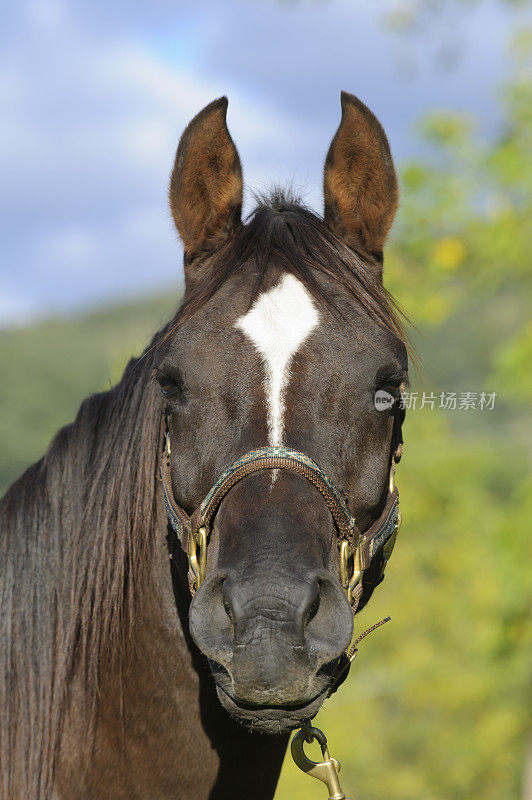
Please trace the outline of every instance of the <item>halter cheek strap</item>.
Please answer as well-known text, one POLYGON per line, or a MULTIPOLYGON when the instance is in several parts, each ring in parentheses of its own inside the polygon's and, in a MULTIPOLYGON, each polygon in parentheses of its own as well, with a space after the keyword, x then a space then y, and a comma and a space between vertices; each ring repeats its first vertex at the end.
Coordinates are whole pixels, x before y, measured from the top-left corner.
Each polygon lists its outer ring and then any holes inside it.
POLYGON ((373 560, 382 557, 382 573, 390 556, 401 521, 398 492, 394 484, 395 461, 400 457, 399 446, 392 459, 388 495, 381 515, 366 532, 361 533, 341 494, 321 468, 307 454, 285 447, 264 447, 250 451, 232 463, 220 476, 208 493, 198 509, 190 516, 176 502, 172 491, 171 472, 171 448, 169 434, 165 429, 160 468, 164 502, 170 523, 189 559, 188 581, 193 595, 206 576, 207 545, 212 524, 219 505, 233 486, 248 475, 266 469, 283 469, 295 472, 308 480, 319 490, 331 513, 338 531, 340 555, 340 579, 355 614, 362 594, 362 576, 373 560))

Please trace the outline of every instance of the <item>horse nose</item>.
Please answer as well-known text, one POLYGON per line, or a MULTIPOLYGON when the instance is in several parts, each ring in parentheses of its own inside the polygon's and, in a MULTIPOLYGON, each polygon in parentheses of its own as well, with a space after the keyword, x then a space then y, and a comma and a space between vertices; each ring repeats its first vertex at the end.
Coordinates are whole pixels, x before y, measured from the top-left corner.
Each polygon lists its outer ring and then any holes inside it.
POLYGON ((265 702, 269 699, 294 703, 308 695, 309 687, 321 667, 338 658, 350 642, 353 626, 353 617, 348 601, 338 581, 324 570, 304 577, 282 575, 266 576, 258 574, 245 579, 229 575, 209 576, 197 593, 190 608, 190 628, 197 645, 210 659, 222 665, 231 677, 236 695, 252 702, 265 702))
POLYGON ((223 583, 222 590, 224 608, 233 626, 234 632, 234 647, 247 646, 253 643, 257 628, 269 629, 278 626, 289 634, 294 646, 303 646, 307 624, 316 614, 319 608, 320 585, 317 580, 293 582, 288 586, 280 581, 270 580, 241 581, 228 579, 223 583))

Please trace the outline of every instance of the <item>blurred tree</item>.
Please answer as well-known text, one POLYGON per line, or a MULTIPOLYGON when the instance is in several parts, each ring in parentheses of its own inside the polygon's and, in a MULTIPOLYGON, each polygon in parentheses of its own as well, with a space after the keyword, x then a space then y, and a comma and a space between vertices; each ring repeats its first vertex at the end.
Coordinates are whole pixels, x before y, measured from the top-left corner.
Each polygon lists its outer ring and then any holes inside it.
POLYGON ((406 164, 402 171, 403 193, 399 221, 389 260, 388 278, 391 291, 402 299, 414 322, 424 329, 433 328, 445 337, 445 331, 456 330, 456 320, 466 314, 474 318, 481 338, 482 356, 475 364, 459 362, 462 372, 481 369, 480 380, 504 387, 503 402, 525 411, 532 392, 531 375, 528 366, 532 352, 532 327, 529 319, 532 279, 530 264, 532 248, 532 83, 530 68, 532 36, 525 30, 514 40, 512 48, 517 61, 515 78, 503 93, 502 100, 506 116, 503 130, 495 143, 484 140, 469 116, 441 112, 430 115, 421 123, 421 134, 432 150, 425 161, 406 164))
MULTIPOLYGON (((384 20, 389 27, 402 33, 416 30, 442 13, 448 10, 450 6, 456 6, 473 7, 479 4, 481 0, 442 0, 391 0, 384 14, 384 20)), ((520 9, 531 5, 531 0, 497 0, 500 4, 520 9)))

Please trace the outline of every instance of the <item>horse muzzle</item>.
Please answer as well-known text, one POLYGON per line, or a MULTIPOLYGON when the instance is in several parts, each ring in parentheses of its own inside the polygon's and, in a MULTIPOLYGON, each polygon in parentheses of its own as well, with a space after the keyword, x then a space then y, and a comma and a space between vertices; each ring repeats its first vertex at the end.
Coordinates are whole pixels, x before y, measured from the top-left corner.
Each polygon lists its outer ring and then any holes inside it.
POLYGON ((222 705, 235 717, 245 724, 270 732, 296 727, 314 716, 327 695, 335 665, 350 641, 353 629, 353 615, 345 594, 337 580, 324 569, 300 579, 292 575, 268 573, 267 579, 260 571, 237 579, 222 573, 209 576, 195 595, 190 608, 190 630, 197 645, 210 660, 222 705))

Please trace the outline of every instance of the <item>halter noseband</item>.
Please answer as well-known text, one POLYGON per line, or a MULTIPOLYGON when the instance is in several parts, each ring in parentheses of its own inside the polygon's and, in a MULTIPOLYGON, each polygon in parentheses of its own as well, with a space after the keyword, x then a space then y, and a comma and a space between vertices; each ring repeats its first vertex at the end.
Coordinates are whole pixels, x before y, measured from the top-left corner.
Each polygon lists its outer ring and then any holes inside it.
POLYGON ((346 592, 354 613, 356 613, 362 593, 362 579, 364 572, 378 556, 382 556, 381 575, 391 554, 401 522, 398 491, 394 483, 395 465, 401 454, 401 444, 398 444, 391 461, 387 498, 381 515, 366 532, 361 533, 341 494, 321 468, 307 454, 285 447, 264 447, 250 451, 233 462, 220 476, 208 493, 198 509, 190 516, 176 502, 173 494, 171 478, 171 450, 169 434, 165 426, 160 468, 164 502, 170 523, 188 557, 189 565, 188 580, 192 596, 206 577, 207 546, 212 523, 219 506, 232 487, 246 476, 264 469, 283 469, 295 472, 310 481, 320 492, 332 514, 338 532, 340 557, 340 581, 346 592))

